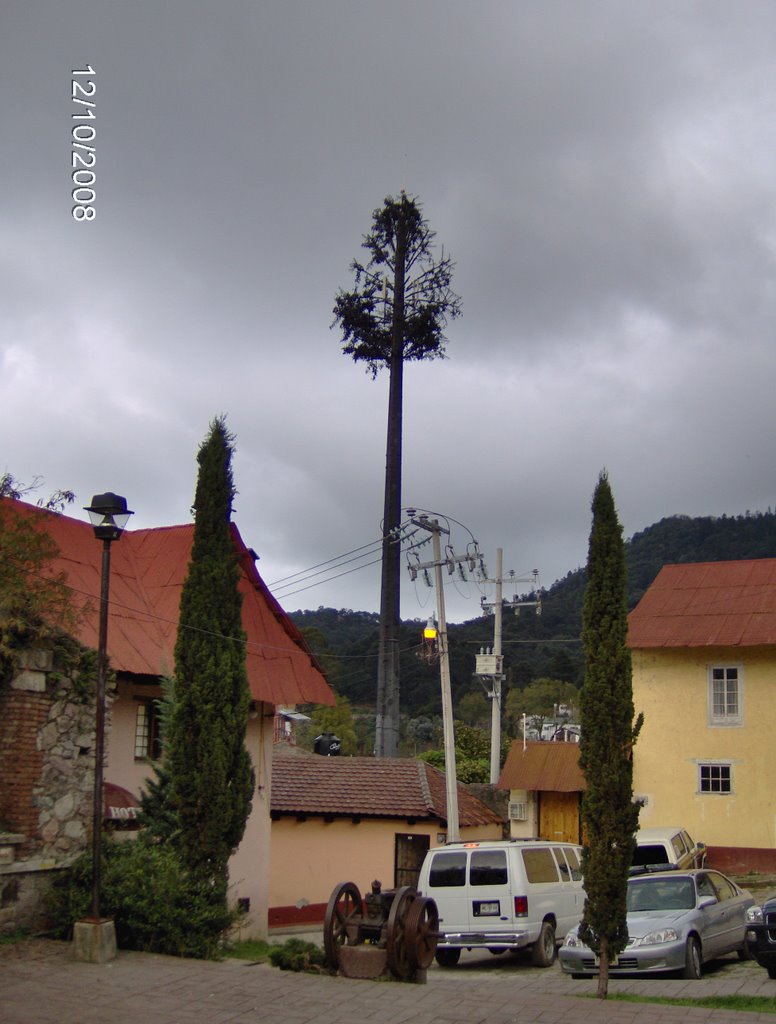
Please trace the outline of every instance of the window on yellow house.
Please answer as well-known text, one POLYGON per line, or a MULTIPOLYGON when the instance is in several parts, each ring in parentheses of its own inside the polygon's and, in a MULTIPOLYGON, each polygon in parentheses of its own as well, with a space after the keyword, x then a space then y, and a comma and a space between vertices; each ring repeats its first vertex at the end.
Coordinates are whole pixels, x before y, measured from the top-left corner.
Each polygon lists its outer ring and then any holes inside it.
POLYGON ((711 763, 711 764, 699 764, 699 793, 731 794, 732 790, 732 769, 730 764, 711 763))
POLYGON ((738 666, 712 666, 710 670, 709 687, 709 720, 711 725, 742 725, 742 698, 740 672, 738 666))

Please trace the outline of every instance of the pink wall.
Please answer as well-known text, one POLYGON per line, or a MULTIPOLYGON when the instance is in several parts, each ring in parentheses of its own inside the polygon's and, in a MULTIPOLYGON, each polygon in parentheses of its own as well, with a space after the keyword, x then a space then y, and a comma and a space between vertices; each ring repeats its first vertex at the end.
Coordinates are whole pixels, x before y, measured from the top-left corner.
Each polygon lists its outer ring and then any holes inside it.
MULTIPOLYGON (((421 822, 411 826, 401 819, 363 819, 356 825, 347 817, 326 824, 322 818, 311 817, 302 823, 288 816, 272 822, 269 894, 269 927, 322 920, 327 902, 334 888, 343 881, 354 882, 363 896, 369 890, 373 880, 380 879, 383 889, 394 888, 395 834, 414 834, 430 836, 430 847, 438 846, 437 836, 445 830, 439 823, 421 822)), ((502 838, 501 825, 496 824, 461 830, 462 840, 502 838)))
MULTIPOLYGON (((267 934, 269 883, 267 868, 270 842, 270 798, 274 708, 268 704, 259 704, 249 720, 246 736, 246 745, 251 757, 256 777, 253 805, 242 842, 230 862, 230 901, 235 904, 240 900, 249 900, 249 913, 241 921, 240 938, 265 938, 267 934)), ((112 723, 107 736, 107 754, 104 778, 139 796, 147 778, 153 776, 152 766, 144 761, 135 761, 134 751, 137 697, 158 697, 162 693, 158 687, 120 683, 112 707, 112 723)))

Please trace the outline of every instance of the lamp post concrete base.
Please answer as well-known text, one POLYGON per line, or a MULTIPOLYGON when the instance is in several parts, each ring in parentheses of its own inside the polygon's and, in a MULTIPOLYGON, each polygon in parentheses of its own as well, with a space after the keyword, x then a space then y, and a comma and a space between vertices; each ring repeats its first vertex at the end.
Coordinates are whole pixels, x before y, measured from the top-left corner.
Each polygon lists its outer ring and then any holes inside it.
POLYGON ((115 959, 117 952, 115 926, 113 919, 108 918, 92 919, 81 920, 76 922, 74 928, 73 946, 75 959, 83 962, 102 963, 115 959))

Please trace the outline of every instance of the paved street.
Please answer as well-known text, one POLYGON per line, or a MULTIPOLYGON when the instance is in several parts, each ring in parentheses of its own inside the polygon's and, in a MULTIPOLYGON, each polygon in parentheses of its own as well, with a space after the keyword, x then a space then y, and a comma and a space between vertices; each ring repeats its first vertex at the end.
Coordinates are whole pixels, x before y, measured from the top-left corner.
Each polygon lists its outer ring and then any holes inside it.
MULTIPOLYGON (((771 1015, 584 999, 595 990, 595 980, 575 981, 562 974, 557 966, 543 971, 509 958, 470 953, 453 969, 430 968, 426 985, 366 981, 283 972, 269 966, 230 960, 214 963, 122 951, 110 964, 94 965, 73 961, 68 944, 40 941, 1 951, 0 958, 0 1020, 5 1024, 236 1024, 442 1024, 577 1024, 675 1024, 680 1021, 714 1024, 743 1024, 751 1020, 775 1021, 771 1015)), ((776 997, 776 985, 758 965, 729 958, 711 966, 702 980, 694 982, 670 979, 612 980, 609 991, 693 996, 735 992, 776 997)))

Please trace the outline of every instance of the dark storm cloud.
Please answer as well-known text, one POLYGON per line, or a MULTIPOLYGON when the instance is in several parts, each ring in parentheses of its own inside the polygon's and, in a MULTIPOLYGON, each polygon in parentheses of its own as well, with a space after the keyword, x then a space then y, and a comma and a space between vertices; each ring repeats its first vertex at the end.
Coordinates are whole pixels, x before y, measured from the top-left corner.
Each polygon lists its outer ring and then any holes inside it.
MULTIPOLYGON (((773 43, 776 11, 769 3, 504 3, 236 2, 10 2, 3 12, 0 51, 8 140, 0 164, 14 191, 0 230, 0 408, 6 469, 78 491, 80 505, 106 487, 128 494, 139 526, 186 521, 194 489, 196 448, 213 416, 225 412, 237 437, 238 524, 271 581, 378 538, 382 505, 387 379, 372 380, 342 355, 330 322, 335 291, 350 284, 349 265, 382 198, 403 188, 419 195, 438 240, 453 257, 465 315, 449 328, 448 361, 407 368, 404 500, 451 515, 470 527, 492 565, 497 545, 515 570, 539 567, 546 584, 585 561, 591 495, 599 469, 608 467, 627 535, 670 513, 730 514, 773 505, 771 442, 776 249, 773 43), (69 216, 70 69, 90 62, 97 68, 97 220, 77 226, 69 216)), ((377 607, 376 567, 283 600, 289 606, 377 607)), ((473 588, 468 600, 451 591, 451 617, 475 614, 480 594, 473 588)), ((403 613, 412 616, 426 598, 408 587, 403 613)))

